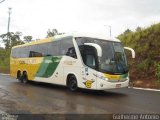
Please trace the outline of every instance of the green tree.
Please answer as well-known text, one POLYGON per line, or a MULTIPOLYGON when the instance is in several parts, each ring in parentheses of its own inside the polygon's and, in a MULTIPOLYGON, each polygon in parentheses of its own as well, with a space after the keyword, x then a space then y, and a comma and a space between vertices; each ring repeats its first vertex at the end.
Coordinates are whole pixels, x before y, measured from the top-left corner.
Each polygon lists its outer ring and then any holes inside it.
POLYGON ((58 33, 57 29, 51 29, 53 30, 48 29, 47 34, 47 38, 50 37, 54 37, 52 36, 58 35, 58 33))
POLYGON ((132 32, 130 29, 126 29, 128 30, 125 30, 123 34, 127 34, 132 32))
POLYGON ((138 32, 142 30, 141 27, 137 27, 136 30, 138 32))
POLYGON ((15 32, 17 33, 12 32, 8 32, 8 33, 0 35, 0 37, 2 40, 2 41, 5 45, 5 49, 9 49, 14 46, 17 45, 23 44, 25 43, 21 40, 20 39, 20 38, 22 34, 21 32, 15 32))
POLYGON ((32 41, 32 36, 24 36, 24 41, 28 43, 32 41))

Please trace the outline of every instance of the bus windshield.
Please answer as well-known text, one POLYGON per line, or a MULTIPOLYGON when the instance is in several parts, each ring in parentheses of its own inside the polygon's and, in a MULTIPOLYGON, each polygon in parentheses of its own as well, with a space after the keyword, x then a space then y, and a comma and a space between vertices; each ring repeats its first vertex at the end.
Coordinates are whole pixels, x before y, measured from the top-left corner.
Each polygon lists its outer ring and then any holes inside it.
MULTIPOLYGON (((98 60, 97 65, 98 63, 97 67, 98 66, 97 70, 104 73, 117 74, 123 74, 128 72, 128 65, 127 61, 122 44, 119 42, 110 41, 98 39, 90 38, 86 37, 82 37, 80 38, 76 38, 76 41, 79 47, 80 48, 81 48, 81 46, 84 46, 84 43, 95 43, 99 45, 100 47, 101 45, 102 51, 102 56, 98 58, 98 56, 97 55, 98 60)), ((80 50, 82 56, 82 50, 80 49, 80 50)), ((88 52, 87 50, 86 54, 88 52)), ((84 50, 83 53, 85 52, 84 50)))

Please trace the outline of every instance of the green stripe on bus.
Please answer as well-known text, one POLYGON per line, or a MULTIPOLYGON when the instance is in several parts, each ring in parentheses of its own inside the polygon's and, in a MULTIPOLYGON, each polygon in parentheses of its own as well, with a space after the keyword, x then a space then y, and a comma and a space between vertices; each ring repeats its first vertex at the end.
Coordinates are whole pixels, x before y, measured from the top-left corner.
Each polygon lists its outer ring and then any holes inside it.
POLYGON ((51 76, 52 76, 52 75, 55 71, 62 57, 59 57, 55 56, 57 57, 50 56, 46 56, 48 57, 44 57, 43 62, 42 62, 36 75, 38 77, 43 77, 47 78, 51 76))
POLYGON ((124 78, 128 77, 128 73, 121 75, 120 78, 124 78))

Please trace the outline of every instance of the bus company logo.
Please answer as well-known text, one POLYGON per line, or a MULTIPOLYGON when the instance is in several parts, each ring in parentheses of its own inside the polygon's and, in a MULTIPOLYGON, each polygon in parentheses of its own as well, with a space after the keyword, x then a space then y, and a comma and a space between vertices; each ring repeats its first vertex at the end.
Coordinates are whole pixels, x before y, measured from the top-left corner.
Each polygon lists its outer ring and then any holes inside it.
POLYGON ((86 87, 87 88, 91 88, 92 84, 94 81, 88 80, 85 82, 83 82, 86 87))
POLYGON ((35 59, 31 60, 27 59, 25 60, 21 60, 20 59, 19 64, 32 64, 36 63, 36 60, 35 59))
POLYGON ((21 60, 20 59, 19 64, 25 64, 25 61, 21 60))

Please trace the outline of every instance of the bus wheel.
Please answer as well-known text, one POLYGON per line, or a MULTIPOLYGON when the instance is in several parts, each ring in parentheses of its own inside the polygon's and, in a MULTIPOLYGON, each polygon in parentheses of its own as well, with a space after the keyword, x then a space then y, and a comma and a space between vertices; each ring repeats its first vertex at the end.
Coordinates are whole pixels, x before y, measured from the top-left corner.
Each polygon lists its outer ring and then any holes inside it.
POLYGON ((23 82, 23 78, 20 71, 17 72, 17 77, 18 81, 22 83, 23 82))
POLYGON ((68 80, 68 87, 70 91, 76 91, 78 89, 77 85, 77 81, 75 76, 73 75, 69 77, 68 80))
POLYGON ((26 84, 27 84, 28 80, 28 77, 26 72, 24 72, 23 75, 23 83, 26 84))

